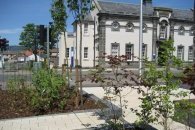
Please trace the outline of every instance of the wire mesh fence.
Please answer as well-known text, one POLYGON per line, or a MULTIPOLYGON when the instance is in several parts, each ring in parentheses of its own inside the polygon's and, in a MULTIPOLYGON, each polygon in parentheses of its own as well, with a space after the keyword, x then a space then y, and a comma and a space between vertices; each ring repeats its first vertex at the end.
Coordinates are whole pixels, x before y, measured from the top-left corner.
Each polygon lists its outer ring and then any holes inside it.
POLYGON ((22 82, 27 84, 31 84, 32 78, 32 63, 30 62, 25 62, 25 57, 21 57, 18 53, 13 56, 8 57, 10 58, 5 58, 5 56, 2 56, 0 59, 0 88, 4 90, 7 89, 8 85, 11 81, 15 81, 22 82))

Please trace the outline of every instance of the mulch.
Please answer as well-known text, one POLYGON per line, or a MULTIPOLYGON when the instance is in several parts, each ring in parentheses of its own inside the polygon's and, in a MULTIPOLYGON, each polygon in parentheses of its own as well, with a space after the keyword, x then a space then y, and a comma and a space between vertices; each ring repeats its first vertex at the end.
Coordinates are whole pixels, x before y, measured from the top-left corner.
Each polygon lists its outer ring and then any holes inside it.
POLYGON ((11 93, 7 91, 3 90, 0 90, 0 119, 6 119, 17 118, 33 116, 41 115, 54 114, 70 112, 77 110, 96 109, 105 107, 105 105, 100 102, 97 102, 91 99, 89 95, 86 94, 84 95, 83 96, 84 103, 82 109, 80 108, 75 109, 75 105, 74 103, 75 97, 70 97, 72 98, 68 99, 67 103, 63 110, 56 108, 52 109, 40 114, 41 113, 38 113, 29 105, 28 100, 28 95, 21 91, 19 91, 16 93, 11 93))

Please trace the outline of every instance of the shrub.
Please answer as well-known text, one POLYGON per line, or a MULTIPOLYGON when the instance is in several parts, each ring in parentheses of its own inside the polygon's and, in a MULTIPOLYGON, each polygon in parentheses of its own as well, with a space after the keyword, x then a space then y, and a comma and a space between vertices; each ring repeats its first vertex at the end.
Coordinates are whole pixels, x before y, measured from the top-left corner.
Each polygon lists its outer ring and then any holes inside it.
POLYGON ((46 111, 50 109, 57 108, 62 108, 64 107, 66 103, 66 99, 68 95, 68 93, 66 93, 66 86, 64 78, 56 72, 52 70, 49 70, 43 69, 38 71, 33 74, 33 84, 35 88, 35 90, 31 94, 32 98, 31 100, 31 104, 35 110, 36 111, 40 113, 44 113, 46 111))
POLYGON ((7 82, 8 91, 14 94, 19 91, 25 87, 25 80, 21 77, 16 77, 18 78, 14 77, 16 78, 10 78, 7 82))
POLYGON ((186 129, 188 127, 189 130, 190 130, 190 127, 193 127, 194 129, 195 125, 193 121, 195 120, 195 102, 194 104, 192 99, 191 101, 190 99, 188 100, 181 100, 173 102, 175 103, 175 110, 173 119, 176 121, 180 122, 186 125, 186 129))

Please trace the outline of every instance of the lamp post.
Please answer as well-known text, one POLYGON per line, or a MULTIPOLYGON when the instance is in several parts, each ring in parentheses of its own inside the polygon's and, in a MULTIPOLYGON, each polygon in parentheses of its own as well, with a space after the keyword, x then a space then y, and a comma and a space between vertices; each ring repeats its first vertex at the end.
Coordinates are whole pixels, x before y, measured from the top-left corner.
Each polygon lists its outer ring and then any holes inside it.
POLYGON ((193 39, 193 62, 195 65, 195 0, 194 1, 194 11, 193 9, 194 20, 193 18, 194 22, 193 25, 194 23, 193 27, 194 25, 193 30, 193 36, 194 34, 193 39))
POLYGON ((140 23, 139 38, 139 75, 141 78, 142 72, 142 50, 143 36, 143 0, 140 0, 140 23))

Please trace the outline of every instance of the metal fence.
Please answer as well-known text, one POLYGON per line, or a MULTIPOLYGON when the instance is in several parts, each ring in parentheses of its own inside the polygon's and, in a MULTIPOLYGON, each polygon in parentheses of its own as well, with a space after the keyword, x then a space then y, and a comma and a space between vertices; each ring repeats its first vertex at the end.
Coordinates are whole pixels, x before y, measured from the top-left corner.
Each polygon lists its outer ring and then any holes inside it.
POLYGON ((14 55, 16 56, 8 58, 1 60, 0 61, 0 88, 4 90, 7 89, 9 83, 13 82, 13 81, 17 82, 21 82, 27 84, 31 84, 32 78, 32 63, 28 62, 24 62, 26 61, 19 59, 22 58, 18 55, 14 55))

